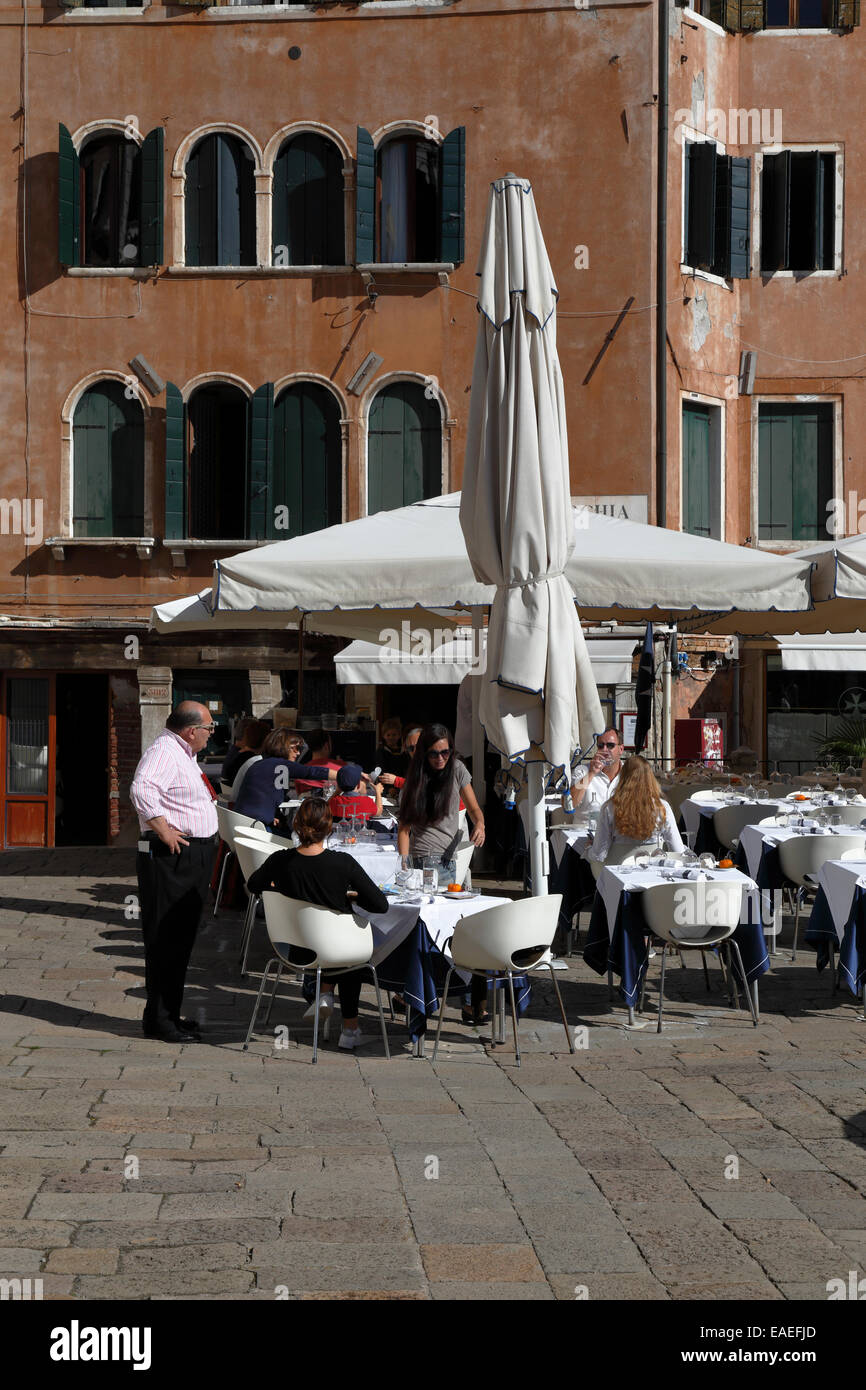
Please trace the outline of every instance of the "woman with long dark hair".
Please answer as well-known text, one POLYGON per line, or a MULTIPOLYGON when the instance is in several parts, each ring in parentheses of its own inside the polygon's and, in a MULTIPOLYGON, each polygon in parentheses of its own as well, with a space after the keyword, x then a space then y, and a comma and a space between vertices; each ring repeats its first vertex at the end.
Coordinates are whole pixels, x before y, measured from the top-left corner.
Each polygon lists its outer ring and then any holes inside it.
MULTIPOLYGON (((483 845, 485 836, 484 817, 471 786, 471 777, 466 767, 456 755, 450 730, 440 724, 430 724, 422 729, 408 770, 400 801, 397 845, 401 856, 434 856, 444 863, 450 859, 459 840, 459 808, 462 799, 473 822, 471 841, 477 846, 483 845)), ((484 977, 473 976, 471 986, 471 1007, 462 1007, 463 1022, 481 1024, 488 1021, 485 1005, 487 986, 484 977)))

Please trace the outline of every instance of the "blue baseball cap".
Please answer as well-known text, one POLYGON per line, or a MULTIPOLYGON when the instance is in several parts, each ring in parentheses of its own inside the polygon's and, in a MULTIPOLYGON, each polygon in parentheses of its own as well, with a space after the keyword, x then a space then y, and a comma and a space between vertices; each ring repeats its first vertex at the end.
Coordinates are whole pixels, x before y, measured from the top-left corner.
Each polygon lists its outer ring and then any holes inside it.
POLYGON ((355 790, 358 786, 364 773, 360 766, 353 764, 346 764, 337 771, 337 785, 340 790, 346 792, 355 790))

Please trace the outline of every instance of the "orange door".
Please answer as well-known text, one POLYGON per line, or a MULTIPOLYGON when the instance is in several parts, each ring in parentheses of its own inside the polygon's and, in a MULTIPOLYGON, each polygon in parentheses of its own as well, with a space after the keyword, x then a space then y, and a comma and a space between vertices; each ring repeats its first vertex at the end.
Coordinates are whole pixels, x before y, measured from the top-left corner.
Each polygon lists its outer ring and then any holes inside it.
POLYGON ((55 755, 55 693, 53 676, 27 675, 8 675, 3 678, 2 709, 0 716, 0 755, 3 769, 0 793, 4 848, 46 847, 54 845, 55 755))

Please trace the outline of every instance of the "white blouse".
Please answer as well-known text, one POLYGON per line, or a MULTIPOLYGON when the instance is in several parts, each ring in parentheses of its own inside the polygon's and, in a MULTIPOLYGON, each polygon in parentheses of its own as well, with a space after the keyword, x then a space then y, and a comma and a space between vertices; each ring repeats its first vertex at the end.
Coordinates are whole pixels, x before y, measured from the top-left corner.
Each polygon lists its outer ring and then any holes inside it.
MULTIPOLYGON (((605 803, 600 812, 597 830, 592 844, 586 851, 586 858, 601 862, 605 860, 612 846, 627 840, 638 848, 641 844, 651 848, 655 847, 655 834, 642 842, 636 842, 618 832, 615 827, 613 800, 605 803)), ((680 853, 685 848, 671 809, 667 802, 663 801, 664 819, 660 826, 663 836, 664 848, 680 853)))

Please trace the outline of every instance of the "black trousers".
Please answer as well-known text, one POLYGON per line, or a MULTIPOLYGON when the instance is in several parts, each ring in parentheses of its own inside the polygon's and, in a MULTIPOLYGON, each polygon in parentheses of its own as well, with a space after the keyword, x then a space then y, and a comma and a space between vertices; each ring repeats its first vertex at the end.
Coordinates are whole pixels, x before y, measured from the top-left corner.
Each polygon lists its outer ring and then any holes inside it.
POLYGON ((137 866, 146 967, 145 978, 147 997, 143 1020, 145 1030, 156 1030, 180 1018, 186 972, 209 888, 218 837, 205 840, 192 840, 175 855, 161 841, 152 837, 150 854, 138 851, 137 866))

